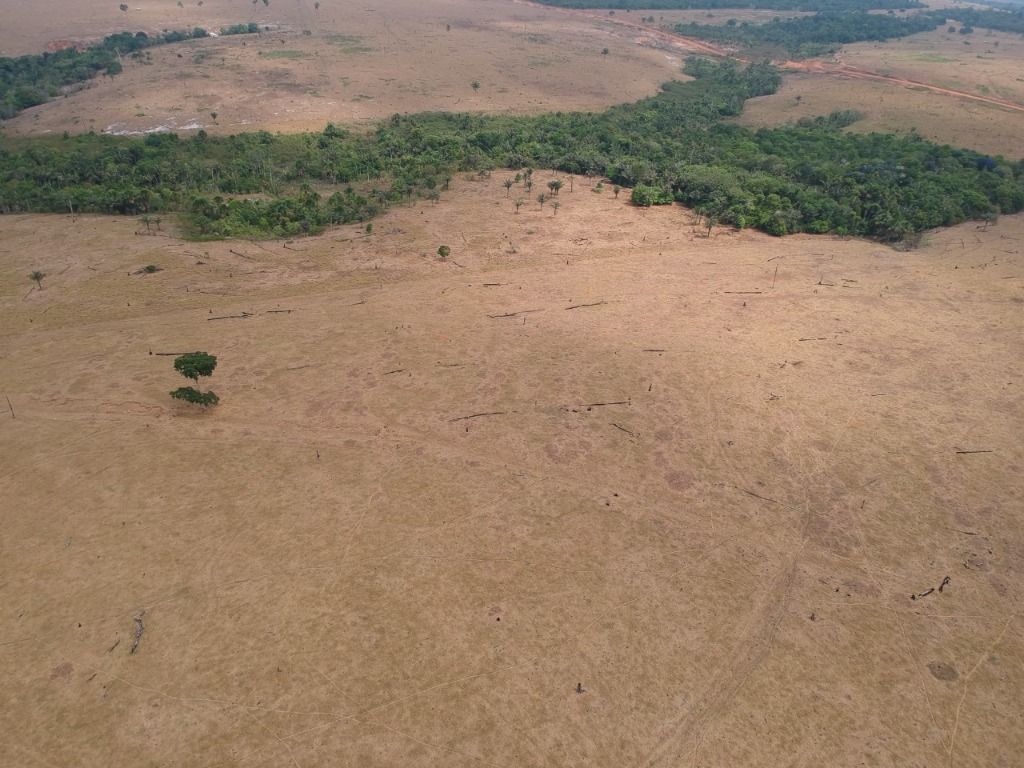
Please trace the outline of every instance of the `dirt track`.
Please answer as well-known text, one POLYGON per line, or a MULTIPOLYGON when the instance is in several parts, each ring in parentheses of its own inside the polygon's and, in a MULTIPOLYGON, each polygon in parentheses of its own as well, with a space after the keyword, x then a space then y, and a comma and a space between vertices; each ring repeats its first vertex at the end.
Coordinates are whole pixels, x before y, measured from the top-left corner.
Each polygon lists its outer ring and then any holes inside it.
MULTIPOLYGON (((780 61, 774 62, 783 69, 840 78, 868 80, 882 82, 901 87, 927 90, 934 93, 983 103, 1016 111, 1024 112, 1024 105, 1009 100, 947 88, 924 82, 885 75, 849 65, 814 59, 797 61, 780 61)), ((719 57, 733 57, 745 62, 742 57, 735 56, 735 51, 698 39, 675 34, 664 29, 629 21, 618 14, 612 15, 594 11, 570 9, 558 9, 562 12, 620 26, 637 33, 636 42, 640 44, 661 47, 719 57)), ((526 0, 516 0, 525 4, 537 5, 526 0)))
POLYGON ((856 79, 876 81, 913 89, 925 89, 934 93, 988 104, 1016 111, 1024 112, 1024 105, 1009 100, 961 91, 914 80, 884 75, 841 63, 833 63, 820 60, 805 60, 776 62, 784 69, 849 79, 856 79))

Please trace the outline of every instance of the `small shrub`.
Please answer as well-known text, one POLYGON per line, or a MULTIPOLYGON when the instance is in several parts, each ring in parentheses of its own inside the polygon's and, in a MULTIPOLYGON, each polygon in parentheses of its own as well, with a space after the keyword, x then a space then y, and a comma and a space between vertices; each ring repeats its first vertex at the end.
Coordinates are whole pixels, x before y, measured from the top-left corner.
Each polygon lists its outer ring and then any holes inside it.
POLYGON ((673 201, 673 197, 670 191, 660 188, 643 185, 639 185, 632 190, 631 201, 635 206, 648 207, 654 205, 670 205, 673 201))
POLYGON ((199 405, 205 408, 211 406, 215 405, 219 402, 219 398, 213 391, 202 392, 192 387, 182 387, 170 392, 172 398, 199 405))

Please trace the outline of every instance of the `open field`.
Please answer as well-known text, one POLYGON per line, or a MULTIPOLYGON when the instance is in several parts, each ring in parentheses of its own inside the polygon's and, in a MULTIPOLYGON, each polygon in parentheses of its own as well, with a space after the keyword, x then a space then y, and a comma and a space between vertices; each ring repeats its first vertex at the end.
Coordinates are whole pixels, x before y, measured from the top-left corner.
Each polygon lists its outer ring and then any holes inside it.
MULTIPOLYGON (((427 8, 411 0, 390 0, 370 8, 324 3, 319 12, 299 13, 302 7, 273 3, 254 18, 281 25, 281 32, 203 40, 149 49, 151 64, 127 60, 124 73, 114 78, 98 78, 82 91, 27 111, 3 125, 10 134, 98 131, 136 133, 164 129, 230 133, 259 129, 289 132, 321 129, 329 121, 350 124, 382 119, 397 112, 454 111, 535 113, 571 109, 595 109, 652 95, 661 83, 679 75, 682 56, 634 45, 631 31, 565 15, 554 9, 498 1, 458 0, 427 8)), ((126 14, 110 27, 96 30, 96 37, 116 29, 178 28, 202 21, 178 22, 170 9, 161 24, 126 14)), ((223 23, 249 21, 249 11, 211 2, 215 30, 223 23)), ((180 12, 171 1, 165 7, 180 12)))
MULTIPOLYGON (((1016 87, 1024 72, 1024 47, 1016 37, 979 29, 964 46, 963 36, 942 30, 883 43, 864 43, 845 46, 836 57, 840 64, 810 60, 785 63, 789 71, 778 94, 749 101, 738 123, 753 126, 772 126, 851 108, 861 111, 866 119, 854 125, 853 130, 907 131, 915 127, 922 135, 934 141, 969 147, 1013 158, 1021 157, 1020 132, 1024 93, 1016 87), (958 73, 951 77, 948 70, 955 64, 958 73)), ((699 52, 717 56, 730 53, 718 45, 680 36, 658 27, 640 24, 641 13, 605 17, 596 11, 562 11, 613 25, 634 33, 635 43, 684 56, 699 52)), ((714 23, 733 17, 742 20, 762 12, 718 9, 710 20, 704 11, 667 12, 676 19, 693 20, 714 23)))
MULTIPOLYGON (((138 219, 23 215, 0 216, 0 732, 0 766, 280 766, 762 768, 1014 768, 1024 753, 1024 440, 1024 214, 927 233, 920 249, 906 253, 860 240, 704 229, 680 206, 641 209, 579 177, 562 189, 559 210, 530 199, 518 214, 498 172, 487 178, 457 177, 439 202, 394 207, 372 223, 290 242, 183 242, 170 215, 151 236, 138 219), (218 355, 217 407, 205 413, 172 400, 174 354, 199 349, 218 355), (26 276, 45 271, 40 290, 26 276)), ((85 0, 61 0, 58 14, 23 3, 4 9, 0 51, 7 56, 127 30, 270 23, 274 32, 152 48, 147 61, 2 124, 5 133, 320 130, 327 121, 366 126, 393 113, 438 110, 529 113, 602 107, 651 95, 699 45, 638 23, 642 15, 568 11, 506 0, 269 1, 137 0, 126 13, 85 0)), ((768 126, 851 107, 867 115, 850 130, 917 131, 935 140, 1020 158, 1022 111, 822 72, 788 73, 778 94, 749 101, 740 123, 768 126)), ((847 46, 838 58, 856 68, 1024 103, 1024 43, 980 30, 967 39, 941 32, 888 43, 847 46)), ((654 14, 709 22, 793 14, 719 10, 654 14)))
POLYGON ((936 142, 971 148, 1012 158, 1023 156, 1020 134, 1024 113, 965 99, 959 99, 918 89, 904 88, 881 82, 823 77, 817 74, 787 73, 777 94, 749 100, 737 122, 752 127, 779 125, 844 109, 856 109, 866 116, 847 130, 857 131, 905 132, 914 128, 924 137, 936 142))
POLYGON ((1024 531, 1019 523, 1024 487, 1024 217, 1006 217, 986 231, 972 224, 930 234, 921 250, 902 254, 874 243, 805 236, 782 239, 718 230, 705 240, 679 207, 639 210, 578 180, 556 215, 532 203, 514 215, 496 174, 486 181, 456 180, 440 204, 395 208, 374 223, 373 235, 350 227, 296 243, 197 243, 133 234, 142 225, 129 219, 20 216, 0 218, 0 406, 0 521, 0 673, 0 765, 475 766, 938 766, 1010 768, 1024 751, 1020 691, 1024 683, 1024 531), (171 403, 172 358, 148 354, 199 349, 218 354, 219 407, 204 414, 171 403), (46 271, 43 290, 30 290, 30 270, 46 271), (434 256, 440 242, 453 247, 448 263, 434 256), (128 274, 152 262, 158 274, 128 274))
MULTIPOLYGON (((1024 119, 1022 111, 930 91, 920 86, 901 87, 897 84, 808 73, 789 73, 775 95, 750 100, 738 122, 750 126, 778 125, 843 109, 856 109, 866 116, 850 130, 865 131, 904 132, 913 129, 928 139, 1015 158, 1024 156, 1020 135, 1024 119)), ((915 81, 982 97, 1024 104, 1024 41, 1021 37, 978 30, 971 36, 950 35, 944 29, 887 42, 860 43, 844 46, 836 58, 842 64, 890 77, 915 81)))
POLYGON ((978 28, 972 35, 949 34, 945 28, 883 43, 860 43, 844 47, 839 58, 846 64, 898 77, 925 82, 957 90, 1002 98, 1024 104, 1024 40, 1021 36, 994 32, 978 28))

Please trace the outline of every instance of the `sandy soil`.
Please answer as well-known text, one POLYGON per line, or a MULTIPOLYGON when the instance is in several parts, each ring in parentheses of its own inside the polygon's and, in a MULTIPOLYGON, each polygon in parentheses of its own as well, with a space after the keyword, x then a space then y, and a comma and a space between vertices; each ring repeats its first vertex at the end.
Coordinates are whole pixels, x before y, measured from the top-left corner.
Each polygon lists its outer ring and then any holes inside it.
POLYGON ((863 241, 716 231, 705 240, 679 207, 640 211, 577 180, 556 215, 531 203, 515 215, 496 174, 488 181, 457 180, 440 204, 392 209, 367 237, 354 227, 291 243, 185 243, 125 219, 24 216, 0 218, 0 406, 0 499, 0 674, 0 765, 464 766, 1014 766, 1024 751, 1022 606, 1024 431, 1024 218, 1006 217, 985 232, 972 224, 931 234, 922 250, 905 254, 863 241), (182 383, 162 353, 195 349, 217 353, 220 407, 204 414, 173 404, 166 392, 182 383), (40 291, 25 276, 34 268, 48 273, 40 291), (148 262, 164 270, 153 275, 129 275, 148 262), (434 256, 440 242, 453 247, 448 263, 434 256))
MULTIPOLYGON (((150 49, 147 64, 128 60, 121 76, 93 80, 86 89, 27 111, 3 125, 11 134, 93 130, 129 134, 164 129, 229 133, 257 129, 290 132, 321 129, 329 121, 351 124, 378 120, 396 113, 434 110, 533 113, 570 109, 598 109, 654 94, 661 83, 679 76, 683 55, 635 45, 631 29, 562 14, 558 10, 497 0, 460 0, 426 5, 408 0, 390 0, 370 6, 325 2, 319 11, 299 12, 304 5, 277 4, 254 14, 260 22, 271 20, 282 28, 274 34, 202 40, 150 49)), ((218 22, 249 20, 249 14, 212 1, 194 12, 217 14, 218 22)), ((112 26, 97 30, 97 36, 115 29, 150 27, 130 14, 112 26)), ((189 25, 173 20, 177 7, 169 2, 164 24, 178 29, 189 25)), ((46 35, 67 35, 61 29, 48 26, 46 35)), ((9 32, 11 40, 20 28, 17 17, 9 32)))

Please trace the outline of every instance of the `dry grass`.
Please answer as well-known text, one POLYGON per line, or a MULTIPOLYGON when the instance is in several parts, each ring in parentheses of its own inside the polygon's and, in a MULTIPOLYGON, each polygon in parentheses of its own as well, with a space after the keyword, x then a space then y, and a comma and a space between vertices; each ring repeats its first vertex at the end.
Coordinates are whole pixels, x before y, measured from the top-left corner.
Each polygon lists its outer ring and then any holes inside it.
POLYGON ((406 0, 390 0, 373 8, 329 9, 326 1, 319 12, 303 16, 271 2, 272 18, 284 29, 271 34, 202 40, 150 49, 151 64, 129 61, 122 75, 94 80, 87 89, 26 112, 4 125, 10 133, 58 133, 64 130, 135 133, 163 128, 229 133, 257 129, 290 132, 320 129, 329 121, 351 124, 378 120, 398 112, 453 111, 536 113, 569 109, 597 109, 654 94, 661 83, 679 75, 681 56, 636 46, 627 31, 560 14, 554 9, 459 0, 436 9, 406 0), (481 86, 477 92, 470 85, 475 79, 481 86))
POLYGON ((514 215, 497 175, 482 183, 457 180, 441 204, 392 209, 366 238, 352 227, 298 242, 193 244, 132 234, 139 224, 122 219, 19 216, 0 219, 0 389, 17 414, 0 419, 1 607, 0 762, 11 765, 572 765, 902 765, 1009 766, 1024 749, 1019 697, 1024 678, 1021 608, 1024 396, 1021 392, 1024 219, 1007 217, 986 232, 969 225, 930 235, 923 250, 900 254, 871 242, 716 231, 709 240, 694 233, 680 208, 639 211, 578 181, 556 216, 532 203, 514 215), (217 353, 219 408, 202 414, 171 403, 172 359, 147 353, 198 349, 217 353), (146 629, 135 655, 128 652, 141 609, 146 629), (29 291, 31 269, 48 272, 43 291, 29 291), (128 275, 148 262, 164 268, 154 275, 128 275), (952 576, 944 592, 910 599, 952 576), (449 263, 434 256, 440 242, 453 247, 449 263), (247 310, 253 317, 209 322, 247 310))
POLYGON ((944 27, 939 30, 885 43, 861 43, 845 47, 839 57, 844 63, 892 76, 929 83, 952 89, 1024 103, 1024 37, 977 29, 972 35, 949 34, 944 27))
POLYGON ((793 122, 803 117, 812 117, 838 110, 856 109, 866 117, 849 128, 855 131, 905 132, 914 129, 926 139, 1018 159, 1022 154, 1020 138, 1021 113, 985 104, 913 89, 897 87, 883 83, 802 74, 786 74, 782 86, 775 95, 749 100, 738 122, 751 127, 772 126, 793 122))
MULTIPOLYGON (((772 96, 751 100, 738 122, 751 126, 777 125, 842 109, 856 109, 866 116, 851 129, 858 131, 904 132, 913 129, 928 139, 1015 158, 1022 157, 1020 112, 943 94, 931 93, 922 88, 808 74, 787 74, 781 89, 772 96)), ((845 46, 835 58, 844 64, 892 77, 926 83, 967 93, 1024 103, 1024 41, 1021 37, 979 30, 968 36, 947 33, 944 26, 940 30, 882 43, 861 43, 845 46)))
MULTIPOLYGON (((0 217, 0 409, 0 608, 0 765, 491 766, 651 766, 914 765, 1009 768, 1024 750, 1021 728, 1024 451, 1024 260, 1024 216, 930 233, 920 251, 901 253, 864 241, 804 236, 781 239, 720 229, 705 239, 680 207, 641 211, 580 179, 556 213, 531 201, 516 215, 496 173, 488 180, 456 179, 441 203, 395 208, 374 222, 373 235, 353 226, 295 242, 183 243, 166 220, 156 237, 128 218, 0 217), (168 398, 181 382, 164 353, 200 349, 219 355, 218 408, 202 414, 168 398), (37 291, 26 275, 38 268, 48 274, 37 291), (146 629, 132 655, 138 616, 146 629)), ((281 33, 153 49, 153 62, 14 120, 14 131, 144 130, 159 124, 297 130, 421 109, 516 111, 596 107, 645 95, 675 71, 684 49, 648 50, 634 42, 669 43, 577 14, 494 0, 350 5, 212 0, 178 9, 172 0, 141 0, 128 12, 67 0, 55 15, 21 4, 4 12, 3 51, 36 51, 55 38, 255 20, 282 25, 281 33)), ((928 137, 1018 156, 1019 115, 878 84, 792 74, 778 95, 753 102, 743 121, 770 124, 853 106, 869 115, 856 129, 915 127, 928 137)), ((949 53, 937 43, 875 60, 907 75, 949 53)), ((984 71, 967 58, 959 71, 990 88, 1011 86, 995 65, 984 71)), ((879 55, 866 45, 843 56, 879 55)))

